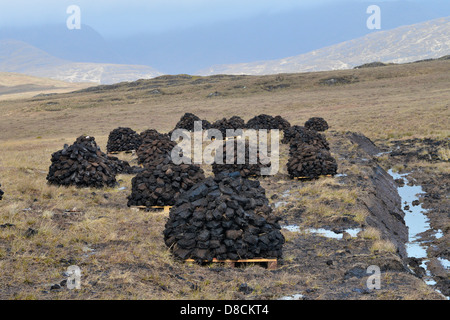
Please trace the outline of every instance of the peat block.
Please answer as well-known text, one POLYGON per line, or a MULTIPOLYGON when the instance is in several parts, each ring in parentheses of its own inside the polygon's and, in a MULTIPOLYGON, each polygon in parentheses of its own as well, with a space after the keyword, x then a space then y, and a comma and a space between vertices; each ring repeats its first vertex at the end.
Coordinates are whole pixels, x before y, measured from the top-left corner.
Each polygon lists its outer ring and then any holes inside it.
POLYGON ((324 119, 320 117, 313 117, 311 118, 305 122, 305 127, 308 129, 318 131, 324 131, 328 130, 329 127, 328 124, 325 119, 324 119))
POLYGON ((214 122, 210 127, 210 129, 216 129, 220 131, 221 131, 223 139, 227 136, 226 131, 228 129, 235 129, 233 130, 241 129, 245 129, 245 121, 241 118, 238 116, 234 116, 228 119, 226 118, 220 119, 214 122))
POLYGON ((190 189, 192 186, 205 178, 203 170, 197 165, 186 164, 176 165, 170 160, 170 157, 161 158, 145 167, 145 170, 137 174, 132 180, 132 192, 128 199, 128 206, 144 206, 148 207, 157 206, 172 206, 180 194, 190 189))
POLYGON ((47 177, 48 182, 51 184, 67 186, 72 185, 79 187, 91 187, 100 188, 108 186, 112 187, 116 185, 116 173, 117 167, 112 160, 109 159, 107 155, 100 150, 95 141, 95 137, 85 136, 81 136, 70 146, 65 145, 63 149, 52 154, 51 163, 47 177))
POLYGON ((184 129, 188 131, 193 132, 194 130, 194 122, 197 121, 202 121, 202 129, 204 130, 209 129, 211 125, 207 120, 203 120, 194 114, 190 113, 185 113, 180 119, 178 123, 176 124, 175 129, 184 129))
POLYGON ((261 176, 261 169, 265 167, 270 167, 270 163, 266 163, 265 161, 262 161, 263 155, 259 153, 259 147, 256 154, 256 163, 250 163, 255 161, 250 158, 250 152, 249 143, 247 140, 233 139, 234 140, 223 141, 222 164, 218 163, 220 159, 219 158, 219 154, 216 155, 216 161, 212 165, 212 170, 215 175, 222 173, 229 173, 238 172, 243 177, 257 176, 261 176), (245 157, 243 163, 238 163, 238 154, 242 154, 242 152, 238 152, 239 145, 245 146, 245 157), (232 163, 228 164, 227 161, 227 152, 232 152, 233 154, 232 163))
POLYGON ((121 160, 119 158, 112 156, 107 156, 108 161, 110 162, 109 164, 115 172, 117 174, 135 174, 143 170, 143 169, 137 166, 131 166, 127 161, 121 160))
POLYGON ((140 135, 130 128, 124 127, 120 127, 111 131, 108 138, 107 147, 107 153, 114 152, 129 151, 133 150, 137 150, 141 143, 141 139, 140 135))
POLYGON ((154 129, 149 129, 140 133, 140 136, 141 144, 144 143, 148 143, 153 141, 154 140, 158 140, 162 138, 169 138, 169 135, 167 134, 161 133, 154 129))
POLYGON ((280 116, 278 116, 274 117, 266 114, 262 114, 257 116, 256 116, 251 119, 247 121, 246 128, 248 129, 252 129, 256 130, 263 129, 269 130, 274 129, 284 130, 290 127, 290 123, 286 120, 280 116))
POLYGON ((311 145, 328 150, 330 149, 329 144, 324 136, 316 131, 308 129, 302 126, 296 125, 284 130, 284 135, 281 141, 283 143, 291 145, 290 151, 293 152, 299 147, 297 146, 304 144, 311 145))
POLYGON ((272 122, 273 126, 272 130, 273 129, 275 129, 284 130, 290 127, 291 125, 287 120, 278 115, 279 116, 275 116, 272 122))
POLYGON ((297 149, 291 153, 287 165, 287 169, 291 178, 297 177, 301 177, 309 179, 314 179, 318 178, 322 175, 335 175, 337 172, 337 163, 328 150, 312 145, 303 144, 297 149))
POLYGON ((170 138, 166 135, 159 134, 152 137, 151 138, 149 134, 145 139, 143 139, 142 143, 136 152, 138 159, 138 163, 142 164, 144 167, 149 166, 154 162, 158 163, 163 160, 170 155, 173 149, 177 144, 176 142, 170 140, 170 138))
POLYGON ((165 243, 172 251, 175 257, 182 259, 193 259, 199 262, 210 261, 215 258, 224 259, 282 258, 282 247, 285 241, 284 237, 280 231, 279 218, 273 215, 263 188, 258 181, 249 180, 233 174, 222 174, 215 177, 210 177, 198 183, 189 190, 181 195, 171 209, 163 234, 165 243))

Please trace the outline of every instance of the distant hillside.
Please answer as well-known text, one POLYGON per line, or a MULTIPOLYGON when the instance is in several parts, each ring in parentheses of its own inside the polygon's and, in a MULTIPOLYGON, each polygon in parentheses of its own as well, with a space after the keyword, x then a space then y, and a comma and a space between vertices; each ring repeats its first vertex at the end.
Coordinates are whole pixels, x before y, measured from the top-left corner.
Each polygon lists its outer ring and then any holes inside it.
MULTIPOLYGON (((171 13, 167 11, 167 20, 155 27, 154 11, 130 14, 132 5, 121 14, 128 12, 128 16, 114 18, 112 13, 118 8, 105 8, 105 14, 102 19, 116 22, 111 29, 96 19, 82 19, 81 30, 68 30, 63 15, 57 22, 50 20, 44 25, 37 24, 10 26, 0 23, 0 40, 13 39, 22 41, 42 50, 55 57, 74 62, 87 62, 144 65, 150 66, 167 74, 193 74, 210 66, 279 59, 306 53, 346 41, 362 37, 373 32, 366 27, 367 11, 368 5, 379 5, 382 10, 382 30, 390 30, 401 26, 419 23, 450 15, 450 1, 446 0, 377 0, 365 1, 345 0, 343 1, 281 1, 295 4, 288 10, 283 9, 284 5, 275 1, 271 1, 274 10, 259 10, 260 5, 250 6, 249 1, 242 1, 243 12, 224 13, 215 11, 205 22, 195 17, 203 15, 202 10, 195 12, 174 13, 181 8, 174 8, 171 13), (192 24, 182 27, 185 20, 192 20, 192 24), (85 25, 88 21, 94 25, 85 25), (249 9, 253 13, 245 13, 249 9)), ((218 1, 213 1, 203 9, 209 11, 218 1)), ((89 12, 83 9, 83 15, 89 12)))
POLYGON ((140 79, 146 79, 158 76, 163 74, 148 66, 101 63, 73 62, 57 58, 51 55, 46 52, 24 42, 15 40, 0 40, 0 72, 9 72, 20 73, 40 77, 70 82, 90 82, 98 84, 110 84, 125 81, 134 81, 140 79))
POLYGON ((52 56, 69 61, 76 62, 112 63, 119 64, 125 63, 116 52, 98 32, 89 26, 83 24, 80 30, 69 30, 65 24, 45 25, 36 25, 20 28, 16 27, 0 28, 0 40, 14 39, 28 44, 44 51, 52 56))
POLYGON ((46 78, 42 78, 16 73, 0 72, 0 100, 9 100, 17 98, 28 98, 37 95, 42 95, 58 93, 62 93, 74 91, 89 87, 93 83, 70 83, 46 78))
POLYGON ((226 65, 220 65, 199 71, 198 75, 226 74, 239 74, 258 75, 284 73, 319 71, 348 69, 376 61, 381 61, 385 63, 403 63, 441 57, 450 53, 450 17, 447 17, 413 25, 400 27, 392 30, 375 32, 363 37, 300 55, 277 60, 264 61, 226 65))

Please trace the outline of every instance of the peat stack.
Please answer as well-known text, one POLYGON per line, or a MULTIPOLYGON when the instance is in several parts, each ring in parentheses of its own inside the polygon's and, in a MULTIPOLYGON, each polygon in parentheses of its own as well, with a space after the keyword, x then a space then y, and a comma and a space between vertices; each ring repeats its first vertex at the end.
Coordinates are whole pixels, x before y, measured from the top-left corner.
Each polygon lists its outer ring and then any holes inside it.
POLYGON ((107 155, 100 150, 97 145, 94 137, 85 136, 81 136, 70 146, 65 145, 63 149, 52 154, 51 163, 47 177, 48 183, 58 185, 66 186, 73 185, 79 187, 90 187, 101 188, 106 186, 111 187, 116 186, 116 172, 113 163, 108 159, 107 155))
POLYGON ((247 122, 246 127, 248 129, 252 129, 256 130, 263 129, 268 129, 266 130, 272 129, 272 125, 274 117, 266 114, 262 114, 252 118, 247 122))
POLYGON ((135 174, 143 170, 141 168, 137 166, 131 166, 127 161, 121 160, 119 158, 112 156, 107 156, 109 163, 110 161, 110 166, 114 171, 117 174, 135 174))
POLYGON ((194 122, 197 121, 202 121, 202 129, 204 130, 209 129, 211 125, 207 120, 203 120, 201 119, 197 116, 191 113, 185 113, 180 119, 178 123, 176 124, 175 129, 184 129, 188 131, 193 132, 194 130, 194 122))
POLYGON ((220 130, 224 139, 227 136, 226 131, 228 129, 233 129, 235 130, 240 129, 244 129, 245 127, 245 121, 241 118, 238 116, 234 116, 229 119, 224 118, 216 121, 210 126, 210 129, 215 129, 220 130))
POLYGON ((76 141, 76 143, 80 143, 85 145, 93 150, 93 149, 97 149, 97 153, 101 155, 102 159, 106 157, 109 167, 113 170, 115 174, 134 174, 140 171, 140 168, 135 166, 132 167, 127 161, 121 160, 117 157, 106 155, 108 154, 103 153, 97 145, 94 137, 84 136, 80 136, 76 141))
POLYGON ((177 198, 184 192, 188 190, 194 185, 205 178, 203 170, 197 165, 186 164, 176 165, 172 162, 169 157, 163 159, 159 159, 160 163, 151 167, 148 167, 143 171, 137 174, 132 180, 132 192, 128 199, 128 206, 144 206, 148 207, 157 206, 170 206, 174 205, 177 198))
POLYGON ((310 130, 304 127, 300 126, 293 126, 283 131, 285 133, 281 142, 286 144, 290 144, 290 149, 291 153, 295 151, 299 146, 304 144, 311 145, 328 150, 330 149, 329 144, 324 136, 316 131, 310 130))
MULTIPOLYGON (((0 200, 2 200, 2 195, 3 197, 4 192, 0 189, 0 200)), ((0 186, 1 188, 1 183, 0 186)))
POLYGON ((266 164, 263 164, 263 155, 259 153, 259 147, 256 155, 256 163, 251 163, 249 143, 248 140, 232 139, 234 140, 223 141, 222 163, 220 165, 219 160, 220 160, 219 155, 217 155, 215 161, 212 165, 212 170, 215 175, 218 175, 222 173, 230 173, 239 172, 240 175, 245 178, 253 176, 261 176, 261 169, 265 167, 270 167, 270 163, 266 164), (238 163, 239 158, 238 157, 238 147, 240 150, 241 146, 245 146, 245 157, 244 161, 239 161, 245 163, 238 163), (233 159, 232 163, 228 164, 227 161, 227 152, 233 153, 233 159))
POLYGON ((180 196, 171 211, 163 233, 165 244, 171 249, 174 256, 180 259, 194 259, 199 262, 210 261, 214 258, 221 259, 282 258, 282 247, 285 241, 284 237, 280 231, 279 218, 272 214, 272 210, 265 195, 265 190, 261 187, 259 182, 245 179, 237 175, 224 175, 210 177, 192 187, 191 189, 180 196))
POLYGON ((291 178, 299 177, 309 179, 316 179, 323 175, 335 175, 337 172, 337 163, 328 150, 312 145, 303 144, 298 149, 291 153, 287 165, 287 169, 291 178))
POLYGON ((170 138, 168 134, 159 133, 157 130, 153 129, 149 129, 140 133, 140 136, 141 144, 150 142, 156 139, 157 140, 163 138, 170 138))
POLYGON ((328 124, 325 119, 324 119, 320 117, 313 117, 306 121, 304 126, 308 129, 311 130, 319 131, 319 132, 328 130, 329 127, 328 124))
POLYGON ((292 126, 291 125, 287 120, 278 115, 273 118, 272 125, 273 126, 272 129, 274 129, 285 130, 292 126))
POLYGON ((274 117, 266 114, 262 114, 257 116, 256 116, 251 119, 247 121, 246 128, 248 129, 252 129, 256 130, 263 129, 269 130, 274 129, 284 130, 290 127, 290 123, 286 120, 280 116, 278 116, 274 117))
POLYGON ((111 131, 108 138, 107 147, 107 153, 114 152, 129 151, 133 150, 137 150, 141 143, 141 139, 140 135, 130 128, 124 127, 120 127, 111 131))
POLYGON ((165 159, 168 155, 170 157, 172 150, 177 144, 176 142, 172 141, 165 135, 155 135, 153 139, 149 138, 144 139, 141 145, 138 149, 136 153, 138 158, 138 163, 142 164, 144 167, 152 165, 152 163, 159 163, 165 159))

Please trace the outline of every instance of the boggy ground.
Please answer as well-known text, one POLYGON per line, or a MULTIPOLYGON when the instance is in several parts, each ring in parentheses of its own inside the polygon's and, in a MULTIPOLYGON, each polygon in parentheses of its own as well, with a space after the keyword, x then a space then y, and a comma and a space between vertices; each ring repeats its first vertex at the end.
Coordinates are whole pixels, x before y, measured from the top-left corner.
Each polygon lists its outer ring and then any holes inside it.
POLYGON ((381 140, 377 142, 386 152, 378 159, 383 166, 393 168, 401 173, 406 173, 410 185, 417 185, 422 187, 424 194, 419 195, 418 199, 424 209, 431 228, 420 234, 420 241, 426 245, 427 259, 416 259, 412 267, 421 278, 425 272, 424 268, 418 266, 425 260, 429 260, 426 264, 433 278, 437 282, 436 286, 445 296, 450 296, 450 270, 439 262, 440 257, 450 262, 450 204, 449 200, 450 188, 450 161, 449 146, 450 140, 430 139, 410 139, 389 141, 381 140))
MULTIPOLYGON (((366 69, 257 77, 237 76, 200 77, 181 75, 93 88, 81 92, 0 102, 0 183, 5 194, 0 203, 0 299, 275 299, 292 295, 306 299, 445 299, 407 268, 403 247, 404 233, 401 205, 392 190, 394 184, 384 172, 391 168, 408 168, 427 193, 421 200, 429 209, 430 225, 443 231, 443 237, 435 241, 429 250, 433 257, 448 257, 448 183, 449 161, 435 162, 414 158, 415 153, 424 155, 427 149, 415 151, 416 139, 433 139, 439 146, 435 153, 448 160, 448 125, 450 93, 450 61, 437 61, 366 69), (126 202, 131 190, 131 176, 119 175, 119 187, 100 189, 48 186, 46 180, 51 154, 83 134, 93 135, 104 152, 109 131, 125 125, 139 132, 151 128, 164 132, 171 131, 184 112, 191 112, 210 121, 235 115, 247 120, 259 114, 281 115, 293 124, 301 125, 312 116, 324 117, 331 126, 326 135, 341 176, 310 181, 290 180, 286 173, 287 145, 281 145, 281 170, 275 177, 259 178, 283 226, 296 225, 299 231, 282 228, 286 240, 283 257, 277 270, 271 271, 257 265, 234 269, 214 264, 203 266, 186 264, 174 259, 164 244, 162 234, 167 216, 162 212, 146 212, 128 208, 126 202), (362 228, 358 236, 330 239, 308 231, 311 227, 334 229, 339 232, 350 228, 362 228), (65 273, 69 265, 79 265, 82 273, 80 290, 69 290, 64 285, 65 273), (359 132, 370 138, 384 153, 398 148, 411 151, 411 156, 383 154, 377 156, 369 145, 346 131, 359 132), (366 285, 368 266, 377 265, 381 268, 380 290, 369 290, 366 285), (351 83, 331 85, 321 83, 323 79, 348 76, 359 80, 351 83)), ((448 281, 448 270, 443 270, 431 259, 429 270, 448 281)), ((133 163, 133 155, 119 155, 133 163)))
MULTIPOLYGON (((167 216, 162 212, 147 212, 125 207, 131 187, 131 176, 119 175, 120 187, 97 190, 88 188, 61 188, 45 185, 45 165, 14 169, 17 181, 4 183, 12 191, 2 203, 0 237, 0 252, 2 272, 0 295, 2 299, 251 299, 277 299, 294 295, 303 299, 442 299, 443 297, 410 272, 401 258, 388 230, 380 230, 368 223, 373 215, 367 207, 367 200, 374 196, 372 174, 376 161, 345 135, 331 131, 326 134, 339 165, 339 173, 344 175, 335 178, 325 177, 315 181, 290 180, 284 167, 289 146, 281 145, 281 171, 273 177, 260 178, 276 214, 282 217, 281 225, 298 225, 298 232, 282 228, 286 241, 277 270, 267 270, 263 266, 253 265, 233 269, 219 264, 200 265, 183 263, 174 259, 164 244, 162 233, 167 216), (82 273, 82 286, 80 290, 68 290, 64 284, 64 273, 70 265, 80 266, 82 273), (308 231, 310 227, 334 229, 339 233, 348 228, 362 228, 358 236, 348 236, 331 239, 308 231), (372 290, 367 287, 367 268, 374 265, 381 269, 380 290, 372 290)), ((36 158, 47 150, 35 150, 29 144, 27 150, 34 150, 36 158)), ((121 155, 125 160, 136 161, 132 155, 121 155)))

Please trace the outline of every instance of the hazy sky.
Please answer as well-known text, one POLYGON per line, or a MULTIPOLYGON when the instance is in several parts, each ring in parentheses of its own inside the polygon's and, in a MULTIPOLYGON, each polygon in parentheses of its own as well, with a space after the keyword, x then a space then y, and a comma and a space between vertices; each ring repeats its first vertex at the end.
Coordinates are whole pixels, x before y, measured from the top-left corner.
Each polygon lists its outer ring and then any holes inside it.
MULTIPOLYGON (((343 2, 365 2, 369 5, 371 1, 365 0, 148 0, 51 0, 38 1, 32 0, 0 0, 0 27, 14 27, 61 23, 65 23, 68 16, 66 10, 69 5, 78 5, 81 10, 81 23, 92 27, 104 36, 122 36, 142 31, 158 33, 164 31, 221 21, 250 17, 255 15, 281 12, 303 7, 325 5, 329 3, 336 4, 343 2)), ((428 0, 412 0, 416 2, 426 3, 428 0)))

